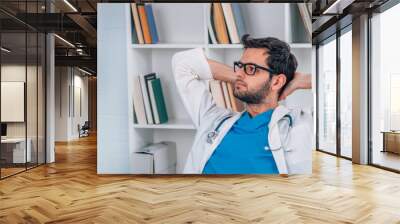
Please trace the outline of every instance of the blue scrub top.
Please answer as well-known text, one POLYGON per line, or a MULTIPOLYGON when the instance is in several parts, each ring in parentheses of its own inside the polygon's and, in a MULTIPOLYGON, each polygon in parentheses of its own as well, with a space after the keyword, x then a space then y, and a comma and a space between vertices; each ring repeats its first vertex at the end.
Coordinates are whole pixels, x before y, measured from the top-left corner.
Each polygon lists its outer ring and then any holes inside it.
POLYGON ((271 119, 273 108, 252 118, 248 112, 244 112, 240 118, 235 123, 225 136, 221 142, 207 162, 203 170, 203 174, 277 174, 279 173, 271 151, 264 148, 269 145, 268 142, 268 125, 271 119))

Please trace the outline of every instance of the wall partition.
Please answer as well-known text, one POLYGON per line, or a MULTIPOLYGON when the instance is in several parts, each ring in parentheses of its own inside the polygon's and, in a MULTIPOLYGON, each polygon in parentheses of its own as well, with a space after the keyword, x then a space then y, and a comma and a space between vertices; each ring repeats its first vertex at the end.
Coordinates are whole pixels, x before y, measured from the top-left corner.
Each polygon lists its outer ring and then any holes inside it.
MULTIPOLYGON (((21 22, 16 21, 12 29, 5 23, 0 22, 0 44, 1 48, 0 65, 1 69, 0 78, 1 101, 0 109, 1 133, 0 156, 0 179, 16 174, 45 163, 45 77, 45 61, 46 57, 45 48, 46 43, 45 34, 21 22)), ((21 2, 18 6, 26 12, 39 12, 39 5, 40 1, 30 2, 31 3, 21 2)), ((6 17, 8 21, 14 21, 15 18, 0 11, 1 22, 6 17)))

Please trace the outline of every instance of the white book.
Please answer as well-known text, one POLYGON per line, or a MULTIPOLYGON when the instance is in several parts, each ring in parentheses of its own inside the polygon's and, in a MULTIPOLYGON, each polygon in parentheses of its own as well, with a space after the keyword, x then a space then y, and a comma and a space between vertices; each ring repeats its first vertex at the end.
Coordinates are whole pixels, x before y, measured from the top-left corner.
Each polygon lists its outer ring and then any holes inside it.
POLYGON ((232 107, 229 95, 227 84, 226 82, 221 82, 224 98, 226 106, 226 108, 231 109, 232 107))
POLYGON ((147 90, 146 83, 144 77, 144 75, 140 75, 140 83, 143 96, 143 101, 144 103, 147 120, 147 123, 150 124, 154 124, 154 123, 151 110, 151 106, 149 96, 147 90))
POLYGON ((213 44, 218 44, 215 34, 214 29, 212 23, 211 15, 212 15, 211 13, 212 5, 210 2, 207 7, 207 23, 210 36, 212 43, 213 44))
POLYGON ((140 21, 138 12, 136 3, 131 3, 131 7, 134 23, 135 28, 138 39, 139 44, 144 44, 144 40, 142 30, 140 21))
POLYGON ((215 102, 216 102, 217 106, 224 108, 226 108, 225 102, 222 89, 221 90, 221 85, 220 81, 216 80, 210 80, 209 85, 210 83, 210 87, 211 93, 215 102))
POLYGON ((133 99, 134 109, 138 123, 139 124, 147 124, 147 122, 143 98, 141 87, 139 79, 140 79, 139 76, 135 76, 137 77, 134 77, 133 90, 133 99))
POLYGON ((154 123, 156 124, 160 124, 159 114, 158 113, 155 97, 153 87, 151 83, 152 80, 147 80, 147 84, 149 89, 150 100, 153 113, 154 117, 154 123))
POLYGON ((227 26, 230 39, 232 44, 236 44, 240 43, 240 40, 235 22, 233 15, 231 3, 221 3, 222 5, 224 15, 227 26))
POLYGON ((310 11, 307 7, 307 3, 299 3, 297 4, 302 18, 302 20, 306 29, 308 36, 309 39, 311 39, 312 33, 312 17, 310 11))

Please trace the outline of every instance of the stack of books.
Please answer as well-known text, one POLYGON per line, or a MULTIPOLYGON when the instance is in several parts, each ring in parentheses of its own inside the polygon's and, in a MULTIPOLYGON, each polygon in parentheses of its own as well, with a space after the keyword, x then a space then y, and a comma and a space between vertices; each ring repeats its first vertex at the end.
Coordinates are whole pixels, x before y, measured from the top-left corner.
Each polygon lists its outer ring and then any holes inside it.
POLYGON ((168 116, 167 112, 163 93, 160 79, 156 77, 156 73, 151 73, 149 74, 136 76, 134 79, 133 98, 135 123, 142 124, 157 124, 166 123, 168 120, 168 116))
POLYGON ((212 3, 207 11, 209 15, 208 15, 208 27, 210 42, 213 44, 240 44, 240 39, 246 32, 245 25, 241 11, 240 3, 212 3))
POLYGON ((233 91, 233 87, 231 83, 229 83, 217 80, 210 80, 209 84, 211 95, 212 93, 213 98, 217 105, 218 106, 223 108, 230 109, 236 112, 240 112, 244 110, 244 106, 243 102, 242 102, 234 96, 233 91))
POLYGON ((155 44, 159 42, 158 34, 156 26, 152 8, 151 4, 135 3, 131 3, 132 19, 133 19, 132 28, 132 44, 155 44))

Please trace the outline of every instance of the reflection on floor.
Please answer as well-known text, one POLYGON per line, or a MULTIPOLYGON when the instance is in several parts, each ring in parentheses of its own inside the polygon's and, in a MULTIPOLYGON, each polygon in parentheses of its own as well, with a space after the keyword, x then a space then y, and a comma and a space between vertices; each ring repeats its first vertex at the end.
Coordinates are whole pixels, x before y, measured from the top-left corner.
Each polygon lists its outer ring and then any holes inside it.
POLYGON ((2 168, 1 167, 0 173, 1 171, 1 178, 4 178, 11 175, 24 171, 33 167, 37 166, 37 164, 35 163, 27 163, 26 167, 25 164, 8 164, 0 163, 2 168))
POLYGON ((25 166, 24 168, 1 168, 1 177, 3 178, 17 173, 25 170, 25 166))
POLYGON ((383 152, 376 150, 373 154, 373 164, 375 164, 393 169, 400 170, 400 155, 398 154, 393 153, 389 152, 383 152))

